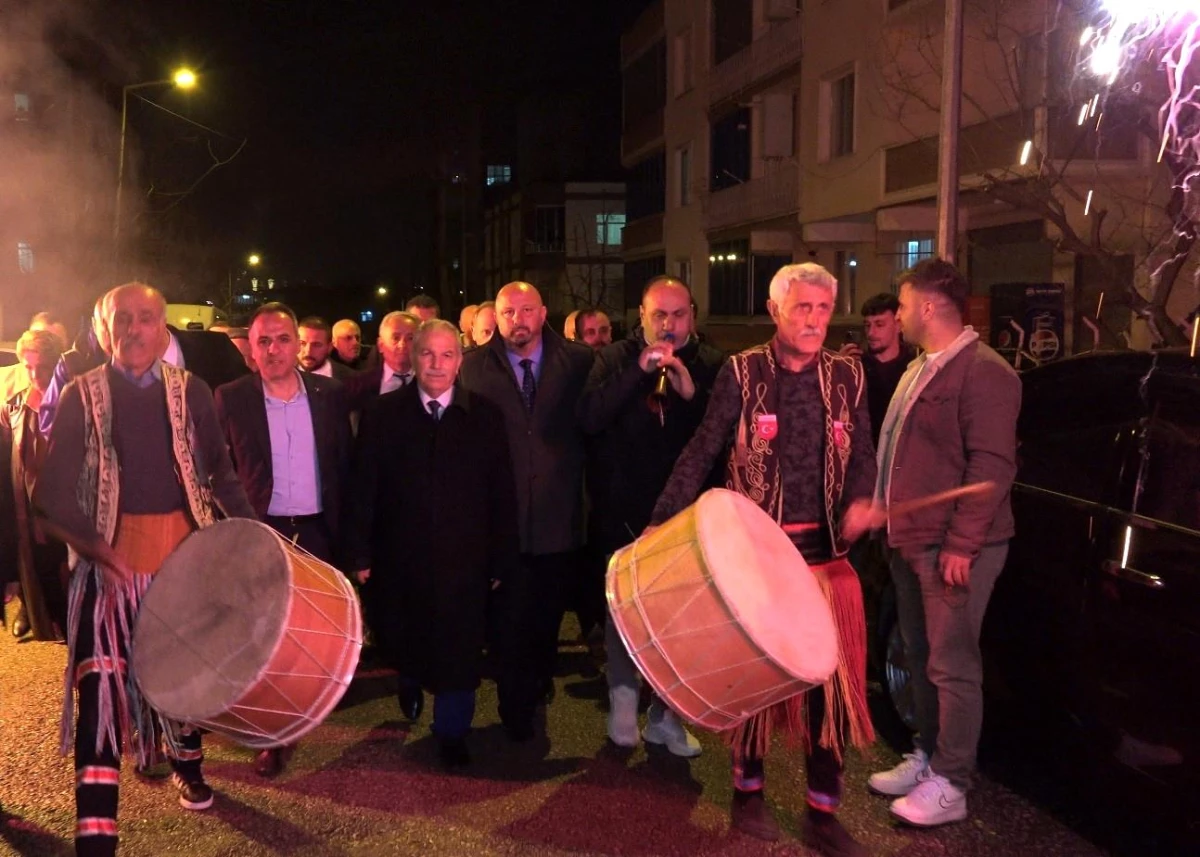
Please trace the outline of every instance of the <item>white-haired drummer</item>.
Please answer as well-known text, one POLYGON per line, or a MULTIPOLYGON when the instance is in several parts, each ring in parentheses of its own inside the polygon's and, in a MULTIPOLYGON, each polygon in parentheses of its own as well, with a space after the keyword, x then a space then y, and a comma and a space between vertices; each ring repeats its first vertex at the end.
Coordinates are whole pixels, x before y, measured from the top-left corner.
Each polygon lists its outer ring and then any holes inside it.
POLYGON ((756 502, 791 535, 832 605, 841 656, 835 674, 826 684, 767 709, 725 735, 732 748, 734 775, 733 825, 747 834, 771 841, 779 836, 778 826, 765 802, 763 760, 773 730, 780 729, 804 741, 806 752, 808 810, 801 830, 807 845, 828 856, 867 854, 834 817, 842 792, 843 752, 847 744, 864 745, 873 740, 865 689, 866 636, 860 584, 845 556, 849 547, 841 533, 844 524, 871 516, 876 467, 862 363, 822 347, 838 293, 836 279, 820 265, 809 263, 783 266, 771 282, 768 310, 778 329, 769 343, 737 354, 719 372, 704 419, 677 462, 652 514, 651 525, 660 525, 695 501, 718 458, 727 448, 726 485, 756 502))

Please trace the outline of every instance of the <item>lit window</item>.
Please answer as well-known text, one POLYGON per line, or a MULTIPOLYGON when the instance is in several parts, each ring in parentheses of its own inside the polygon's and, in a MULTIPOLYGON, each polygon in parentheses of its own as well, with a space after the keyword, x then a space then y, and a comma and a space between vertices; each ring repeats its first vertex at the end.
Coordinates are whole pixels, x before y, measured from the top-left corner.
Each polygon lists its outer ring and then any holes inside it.
POLYGON ((25 274, 31 274, 34 270, 34 255, 31 246, 26 242, 18 242, 18 262, 19 270, 25 274))
POLYGON ((512 169, 510 165, 488 165, 486 171, 486 185, 490 186, 510 183, 512 176, 512 169))
POLYGON ((896 272, 902 272, 911 268, 924 259, 932 258, 934 254, 934 242, 932 238, 924 239, 900 240, 897 244, 896 272))
POLYGON ((360 311, 360 322, 365 323, 373 321, 374 317, 374 312, 369 309, 360 311))
POLYGON ((599 245, 617 246, 621 245, 623 231, 626 221, 626 215, 621 213, 596 214, 597 236, 596 240, 599 245))

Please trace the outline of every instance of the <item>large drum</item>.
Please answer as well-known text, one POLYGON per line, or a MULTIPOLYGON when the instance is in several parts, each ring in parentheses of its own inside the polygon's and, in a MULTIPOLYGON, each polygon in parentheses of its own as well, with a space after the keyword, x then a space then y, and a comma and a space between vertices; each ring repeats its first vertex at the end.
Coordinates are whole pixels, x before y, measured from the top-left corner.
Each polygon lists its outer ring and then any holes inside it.
POLYGON ((828 680, 838 663, 837 639, 831 610, 808 566, 783 530, 752 501, 733 491, 713 489, 667 523, 613 554, 607 571, 607 595, 612 620, 634 662, 658 695, 685 719, 698 726, 717 731, 729 729, 771 705, 828 680))
POLYGON ((271 748, 295 742, 317 726, 336 706, 354 675, 362 644, 362 619, 356 595, 343 574, 282 539, 271 527, 249 519, 230 519, 189 535, 166 560, 143 598, 133 638, 133 673, 149 704, 169 718, 221 733, 251 748, 271 748))

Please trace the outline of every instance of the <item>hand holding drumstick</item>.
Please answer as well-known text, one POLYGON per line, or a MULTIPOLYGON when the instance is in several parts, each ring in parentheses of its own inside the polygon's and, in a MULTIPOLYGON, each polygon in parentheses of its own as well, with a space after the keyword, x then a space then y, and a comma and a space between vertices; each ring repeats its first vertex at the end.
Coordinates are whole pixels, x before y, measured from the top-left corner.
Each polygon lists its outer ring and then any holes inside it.
POLYGON ((842 523, 842 534, 847 541, 853 542, 869 531, 879 529, 885 526, 889 516, 906 514, 931 506, 954 501, 962 497, 981 494, 993 489, 994 483, 990 481, 984 481, 913 499, 894 504, 890 507, 871 500, 861 499, 853 502, 847 510, 842 523))

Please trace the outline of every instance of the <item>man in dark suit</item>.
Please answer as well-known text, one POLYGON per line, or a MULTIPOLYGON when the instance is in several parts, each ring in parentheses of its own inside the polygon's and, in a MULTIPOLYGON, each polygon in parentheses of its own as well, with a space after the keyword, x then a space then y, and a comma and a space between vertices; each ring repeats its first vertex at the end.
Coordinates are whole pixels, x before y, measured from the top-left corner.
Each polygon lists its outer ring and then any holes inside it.
POLYGON ((501 718, 511 738, 524 741, 533 736, 533 717, 538 701, 551 696, 559 628, 574 569, 573 556, 582 543, 582 484, 585 450, 577 410, 594 358, 587 346, 569 342, 544 326, 547 312, 536 287, 519 281, 502 287, 496 299, 499 336, 463 357, 462 387, 496 404, 504 414, 516 483, 522 563, 500 590, 503 625, 499 697, 501 718))
POLYGON ((395 311, 385 316, 381 322, 377 344, 380 360, 346 381, 350 409, 355 412, 361 412, 377 397, 408 385, 415 378, 412 363, 412 342, 416 331, 421 323, 418 318, 406 312, 395 311))
POLYGON ((332 350, 332 335, 330 325, 323 319, 317 316, 303 318, 299 323, 299 365, 303 371, 321 376, 333 378, 343 383, 356 374, 355 370, 330 358, 332 350))
MULTIPOLYGON (((266 303, 255 312, 250 325, 250 339, 258 372, 217 389, 216 408, 238 477, 258 517, 285 537, 327 563, 333 562, 340 531, 341 492, 348 472, 350 448, 350 429, 344 389, 337 381, 297 370, 299 343, 295 314, 282 303, 266 303)), ((259 752, 256 770, 265 777, 279 774, 294 747, 259 752)))
POLYGON ((463 356, 458 334, 451 323, 434 319, 421 326, 415 340, 417 382, 378 398, 364 413, 356 451, 354 474, 356 489, 347 520, 348 561, 364 591, 379 642, 400 675, 399 696, 402 712, 411 719, 421 716, 423 687, 434 694, 433 731, 440 741, 442 761, 451 768, 469 763, 465 740, 471 725, 482 666, 485 609, 490 581, 507 581, 518 559, 516 501, 503 415, 493 404, 454 385, 463 356))
POLYGON ((350 319, 342 319, 333 324, 332 333, 334 349, 329 358, 356 371, 364 371, 374 367, 378 362, 378 356, 371 347, 362 347, 361 330, 358 324, 350 319))

